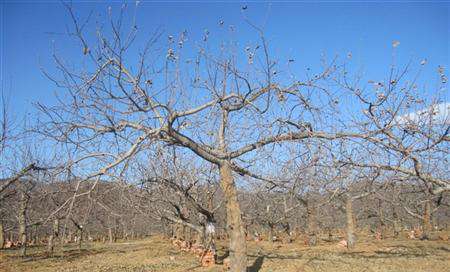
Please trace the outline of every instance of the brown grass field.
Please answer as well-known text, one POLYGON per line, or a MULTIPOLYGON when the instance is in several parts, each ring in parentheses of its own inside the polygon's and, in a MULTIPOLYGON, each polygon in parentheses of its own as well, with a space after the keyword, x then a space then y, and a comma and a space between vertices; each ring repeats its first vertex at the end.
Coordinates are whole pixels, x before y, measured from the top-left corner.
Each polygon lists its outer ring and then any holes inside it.
MULTIPOLYGON (((411 271, 437 272, 450 271, 450 242, 441 240, 427 241, 400 239, 394 240, 390 239, 378 241, 372 239, 359 242, 355 249, 350 251, 337 245, 337 242, 330 243, 322 242, 317 246, 309 247, 297 242, 289 244, 261 242, 249 242, 248 246, 249 258, 248 271, 284 271, 288 272, 331 271, 390 271, 394 272, 411 271)), ((173 246, 168 239, 159 236, 155 236, 142 240, 119 242, 114 244, 92 243, 84 244, 82 249, 78 250, 75 245, 68 245, 58 249, 53 257, 49 257, 44 253, 45 247, 33 247, 28 250, 29 257, 23 258, 18 257, 18 249, 0 250, 0 271, 10 272, 21 271, 39 272, 58 271, 71 272, 80 271, 98 271, 141 272, 166 271, 170 272, 181 271, 223 271, 222 260, 227 254, 224 242, 219 242, 218 249, 218 264, 208 268, 201 267, 198 258, 191 253, 182 252, 173 246)))

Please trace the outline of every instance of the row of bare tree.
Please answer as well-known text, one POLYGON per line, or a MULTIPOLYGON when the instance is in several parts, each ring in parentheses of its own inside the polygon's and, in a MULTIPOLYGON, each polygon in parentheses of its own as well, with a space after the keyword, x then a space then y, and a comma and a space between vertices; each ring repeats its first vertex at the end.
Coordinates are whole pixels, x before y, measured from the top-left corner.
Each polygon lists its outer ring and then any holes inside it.
MULTIPOLYGON (((208 240, 227 237, 223 192, 216 180, 197 181, 185 185, 185 180, 193 177, 182 173, 178 179, 167 180, 145 179, 139 186, 121 184, 117 182, 101 181, 90 197, 78 197, 69 215, 67 208, 55 215, 51 213, 75 192, 76 180, 49 182, 45 180, 23 178, 6 190, 7 197, 2 199, 0 244, 4 247, 20 246, 24 255, 27 245, 48 244, 47 252, 51 255, 57 242, 62 246, 67 243, 90 241, 114 242, 118 239, 134 239, 156 234, 162 234, 205 245, 208 240)), ((414 182, 407 185, 389 180, 375 182, 366 180, 341 191, 317 187, 307 192, 262 189, 255 186, 239 189, 239 200, 242 205, 242 215, 246 239, 290 242, 300 239, 302 243, 313 246, 321 239, 329 242, 344 238, 348 243, 348 247, 353 247, 356 242, 356 233, 373 236, 378 238, 403 236, 413 230, 421 229, 418 239, 433 239, 438 230, 447 229, 450 216, 448 194, 430 197, 420 183, 414 182)), ((90 190, 91 182, 85 182, 78 191, 90 190)), ((297 183, 295 187, 306 186, 297 183)))

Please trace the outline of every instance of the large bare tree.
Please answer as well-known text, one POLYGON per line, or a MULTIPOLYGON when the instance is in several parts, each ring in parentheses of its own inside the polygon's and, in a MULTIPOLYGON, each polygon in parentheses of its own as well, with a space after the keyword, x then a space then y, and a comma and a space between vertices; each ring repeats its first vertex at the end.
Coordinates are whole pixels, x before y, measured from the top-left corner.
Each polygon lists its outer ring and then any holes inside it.
MULTIPOLYGON (((54 105, 37 104, 46 118, 39 125, 39 131, 71 150, 66 164, 81 177, 73 195, 57 209, 68 208, 70 216, 76 198, 92 194, 101 179, 130 181, 137 178, 132 165, 143 158, 154 158, 155 146, 174 148, 188 152, 216 167, 226 203, 227 227, 230 238, 231 271, 245 271, 247 264, 245 232, 238 195, 240 176, 248 176, 266 183, 284 183, 270 178, 265 168, 264 153, 284 152, 282 143, 290 142, 305 145, 317 139, 329 141, 340 139, 354 139, 355 143, 370 147, 382 147, 396 152, 413 163, 413 171, 403 167, 356 162, 350 157, 345 160, 358 167, 377 167, 417 176, 428 184, 436 185, 435 191, 448 189, 448 181, 425 173, 414 151, 404 144, 403 134, 397 133, 400 122, 394 122, 404 106, 402 98, 411 94, 399 87, 406 73, 393 69, 387 82, 377 82, 378 96, 365 96, 364 89, 358 87, 361 79, 356 75, 354 81, 350 81, 345 62, 322 60, 321 70, 313 73, 309 68, 299 77, 289 69, 293 59, 283 60, 273 58, 270 53, 271 49, 261 28, 244 19, 256 34, 257 41, 242 47, 232 39, 218 42, 218 46, 210 46, 211 32, 205 31, 203 41, 196 43, 188 42, 187 31, 165 36, 158 30, 147 41, 142 41, 135 18, 130 17, 125 7, 118 11, 109 10, 107 25, 92 25, 89 20, 79 19, 71 6, 65 5, 74 23, 70 34, 79 41, 82 66, 54 54, 54 61, 61 75, 47 75, 64 93, 58 95, 58 103, 54 105), (358 102, 363 114, 343 108, 339 99, 347 96, 353 102, 358 102), (79 185, 86 180, 95 181, 87 188, 79 185)), ((429 147, 448 140, 448 130, 438 138, 433 137, 429 147)), ((221 25, 218 30, 228 38, 228 31, 238 31, 233 28, 229 29, 221 25)), ((424 135, 421 130, 413 135, 424 135)))

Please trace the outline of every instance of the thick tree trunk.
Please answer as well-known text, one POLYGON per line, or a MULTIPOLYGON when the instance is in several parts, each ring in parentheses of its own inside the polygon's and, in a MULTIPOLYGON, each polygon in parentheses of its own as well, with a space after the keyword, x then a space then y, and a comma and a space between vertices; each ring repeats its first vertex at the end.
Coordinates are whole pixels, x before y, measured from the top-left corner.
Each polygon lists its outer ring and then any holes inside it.
POLYGON ((317 223, 316 212, 316 208, 312 200, 308 199, 307 198, 306 207, 307 211, 308 237, 308 245, 313 246, 317 244, 317 223))
POLYGON ((24 257, 26 256, 27 236, 26 215, 27 207, 29 199, 29 197, 23 189, 20 193, 19 214, 18 212, 19 233, 19 240, 21 244, 21 247, 20 254, 23 258, 24 257))
POLYGON ((355 245, 356 241, 355 228, 355 220, 353 210, 353 200, 349 195, 346 199, 346 218, 347 226, 346 224, 347 242, 347 248, 349 249, 353 249, 355 245))
POLYGON ((429 239, 431 234, 432 229, 431 220, 431 205, 430 201, 426 201, 425 204, 423 218, 423 234, 422 239, 429 239))
POLYGON ((237 188, 232 175, 232 171, 229 163, 225 161, 220 167, 220 173, 221 185, 225 195, 226 201, 227 223, 227 228, 230 238, 230 250, 231 272, 245 272, 247 269, 247 257, 246 252, 247 248, 244 227, 241 217, 241 212, 238 200, 237 188))
POLYGON ((4 230, 3 223, 0 219, 0 248, 1 250, 4 246, 5 241, 4 234, 4 230))

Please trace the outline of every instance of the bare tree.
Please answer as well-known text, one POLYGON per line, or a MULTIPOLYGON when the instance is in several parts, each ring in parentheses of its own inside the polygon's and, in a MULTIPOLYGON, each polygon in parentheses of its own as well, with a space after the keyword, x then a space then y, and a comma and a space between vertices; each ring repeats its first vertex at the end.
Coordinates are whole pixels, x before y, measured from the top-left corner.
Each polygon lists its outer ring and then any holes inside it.
MULTIPOLYGON (((411 95, 398 87, 406 72, 392 72, 387 82, 378 84, 386 90, 373 101, 373 97, 365 97, 358 85, 360 77, 350 82, 345 64, 323 59, 321 72, 311 74, 310 70, 301 78, 283 70, 282 62, 271 57, 268 43, 261 28, 244 19, 257 35, 259 43, 241 48, 234 43, 225 41, 213 50, 208 44, 209 32, 205 32, 204 42, 194 47, 187 44, 187 32, 180 33, 176 39, 170 34, 166 42, 162 40, 162 33, 158 31, 144 44, 139 54, 134 54, 132 49, 137 38, 138 29, 133 18, 128 21, 126 8, 121 9, 117 20, 110 14, 110 29, 99 28, 93 35, 90 21, 84 22, 77 18, 71 6, 66 5, 74 24, 72 35, 81 43, 81 53, 86 69, 74 69, 55 53, 55 62, 62 76, 47 75, 57 86, 66 91, 54 106, 37 105, 47 119, 37 128, 40 132, 71 150, 67 165, 84 177, 77 180, 76 191, 58 209, 67 208, 67 218, 71 218, 76 199, 85 196, 90 197, 102 178, 112 180, 131 180, 135 178, 130 166, 142 158, 148 158, 155 154, 155 147, 174 148, 196 155, 196 161, 205 161, 215 166, 225 199, 227 228, 230 238, 231 271, 245 271, 247 264, 245 231, 238 194, 239 176, 247 176, 278 187, 282 182, 275 182, 262 170, 264 151, 282 152, 282 143, 293 142, 306 145, 316 139, 327 141, 355 139, 355 143, 371 148, 393 151, 400 155, 397 160, 404 164, 404 159, 412 162, 413 168, 354 161, 350 155, 345 161, 359 167, 376 167, 418 177, 428 184, 439 187, 429 189, 435 193, 448 189, 448 180, 425 173, 419 158, 413 154, 422 151, 424 146, 411 150, 405 142, 410 130, 402 134, 398 120, 399 108, 405 103, 395 98, 411 95), (363 114, 365 121, 361 122, 359 116, 345 115, 339 105, 340 91, 350 95, 363 106, 369 107, 363 114), (94 180, 88 189, 80 185, 87 180, 94 180), (189 58, 189 47, 196 50, 189 58), (83 172, 82 164, 90 166, 83 172)), ((307 194, 307 211, 309 217, 311 237, 315 236, 315 224, 316 208, 307 194)), ((427 150, 447 141, 448 129, 437 137, 431 137, 427 150)), ((154 180, 171 186, 179 192, 186 192, 186 188, 175 188, 177 183, 164 177, 154 180)), ((211 211, 197 206, 196 210, 208 218, 211 211)), ((431 135, 420 130, 413 135, 431 135)), ((184 199, 190 201, 189 193, 184 199)), ((186 225, 186 219, 179 222, 186 225)))

